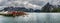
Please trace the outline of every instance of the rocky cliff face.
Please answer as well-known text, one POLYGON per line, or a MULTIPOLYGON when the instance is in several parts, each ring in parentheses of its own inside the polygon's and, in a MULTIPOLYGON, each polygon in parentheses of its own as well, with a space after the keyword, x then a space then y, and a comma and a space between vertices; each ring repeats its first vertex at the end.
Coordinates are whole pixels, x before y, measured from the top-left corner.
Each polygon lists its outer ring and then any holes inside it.
POLYGON ((48 3, 42 8, 42 12, 50 12, 51 8, 53 8, 53 6, 48 3))
POLYGON ((41 11, 44 12, 60 12, 60 5, 53 5, 49 3, 47 3, 44 7, 43 6, 41 11))

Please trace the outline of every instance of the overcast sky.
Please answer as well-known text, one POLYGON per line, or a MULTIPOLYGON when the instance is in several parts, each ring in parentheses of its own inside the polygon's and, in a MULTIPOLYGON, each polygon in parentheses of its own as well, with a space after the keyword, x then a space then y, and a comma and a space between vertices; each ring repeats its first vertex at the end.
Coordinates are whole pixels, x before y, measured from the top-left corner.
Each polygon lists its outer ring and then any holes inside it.
POLYGON ((4 9, 1 7, 6 6, 23 6, 27 8, 29 8, 40 9, 48 2, 53 5, 60 5, 60 0, 0 0, 0 9, 4 9))
POLYGON ((55 5, 60 5, 60 0, 49 0, 50 4, 55 5))

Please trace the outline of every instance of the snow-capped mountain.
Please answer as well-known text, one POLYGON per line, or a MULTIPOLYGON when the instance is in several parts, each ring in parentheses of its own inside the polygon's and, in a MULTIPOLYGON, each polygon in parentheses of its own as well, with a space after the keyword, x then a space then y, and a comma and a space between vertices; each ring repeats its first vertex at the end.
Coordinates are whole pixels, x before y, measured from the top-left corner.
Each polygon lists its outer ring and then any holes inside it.
POLYGON ((35 9, 35 10, 31 8, 28 8, 28 9, 24 7, 16 7, 10 6, 12 7, 6 7, 2 10, 0 10, 1 11, 19 11, 30 12, 40 12, 40 10, 39 9, 35 9))
MULTIPOLYGON (((20 7, 26 7, 24 8, 28 9, 30 8, 34 10, 38 9, 39 10, 50 11, 54 8, 56 8, 60 7, 60 0, 0 0, 0 6, 8 6, 6 7, 12 6, 17 7, 15 6, 20 7), (49 3, 48 4, 48 2, 49 2, 49 3)), ((2 9, 5 7, 0 7, 2 9)))

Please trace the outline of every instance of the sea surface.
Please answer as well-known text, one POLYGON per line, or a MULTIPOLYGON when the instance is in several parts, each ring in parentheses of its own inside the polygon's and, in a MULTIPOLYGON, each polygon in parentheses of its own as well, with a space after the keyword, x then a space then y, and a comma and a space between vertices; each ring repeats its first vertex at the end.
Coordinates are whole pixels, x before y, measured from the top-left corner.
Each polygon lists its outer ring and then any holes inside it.
POLYGON ((16 17, 18 16, 14 17, 7 17, 0 15, 0 23, 60 23, 60 13, 27 13, 28 15, 24 17, 20 16, 16 17))

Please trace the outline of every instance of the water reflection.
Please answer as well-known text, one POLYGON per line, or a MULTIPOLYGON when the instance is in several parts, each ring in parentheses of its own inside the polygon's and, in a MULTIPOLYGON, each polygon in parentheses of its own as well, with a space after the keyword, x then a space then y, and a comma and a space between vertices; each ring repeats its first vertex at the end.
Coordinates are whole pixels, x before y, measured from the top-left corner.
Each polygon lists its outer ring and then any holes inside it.
POLYGON ((28 17, 24 16, 26 17, 18 16, 20 17, 15 16, 17 17, 6 17, 1 15, 0 18, 0 23, 60 23, 60 13, 29 13, 28 17))

